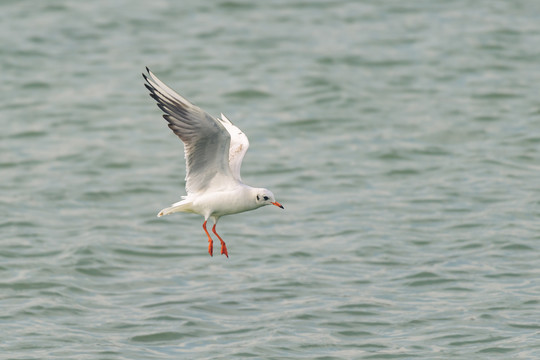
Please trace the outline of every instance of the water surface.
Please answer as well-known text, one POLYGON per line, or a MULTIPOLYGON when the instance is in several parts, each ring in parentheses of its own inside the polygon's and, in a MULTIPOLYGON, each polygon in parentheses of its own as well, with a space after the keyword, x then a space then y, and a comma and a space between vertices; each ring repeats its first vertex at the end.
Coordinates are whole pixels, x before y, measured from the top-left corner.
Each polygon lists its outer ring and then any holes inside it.
POLYGON ((310 359, 499 359, 540 357, 538 313, 540 307, 539 254, 540 113, 539 84, 540 9, 535 1, 416 1, 411 3, 366 1, 175 2, 160 0, 151 2, 3 1, 0 5, 3 100, 0 105, 0 259, 0 348, 5 359, 215 359, 219 358, 310 359), (164 81, 213 115, 223 112, 248 135, 252 144, 243 164, 243 181, 271 189, 286 211, 270 207, 220 220, 219 228, 231 255, 209 257, 201 217, 182 213, 157 219, 156 212, 183 196, 185 170, 181 143, 169 130, 143 85, 144 66, 148 66, 164 81))

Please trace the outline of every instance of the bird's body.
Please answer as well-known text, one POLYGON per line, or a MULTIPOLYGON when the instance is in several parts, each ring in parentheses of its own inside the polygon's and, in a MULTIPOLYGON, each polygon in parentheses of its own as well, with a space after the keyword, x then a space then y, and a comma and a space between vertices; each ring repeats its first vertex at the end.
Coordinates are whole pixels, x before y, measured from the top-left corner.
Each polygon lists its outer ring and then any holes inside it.
POLYGON ((252 210, 257 209, 265 204, 258 204, 252 199, 256 198, 256 194, 252 195, 254 191, 263 190, 254 188, 241 183, 240 185, 232 189, 226 189, 204 193, 194 197, 187 196, 182 200, 174 204, 170 207, 162 210, 157 216, 167 215, 177 211, 196 213, 208 218, 218 218, 225 215, 230 215, 252 210))
POLYGON ((283 208, 281 204, 275 201, 274 196, 269 190, 262 188, 255 188, 243 183, 240 174, 241 163, 250 143, 246 135, 221 113, 221 118, 214 118, 179 95, 162 82, 147 68, 148 76, 143 74, 150 96, 156 100, 160 109, 165 113, 164 117, 169 123, 169 128, 183 141, 186 161, 186 195, 182 200, 159 212, 158 217, 178 212, 189 212, 202 215, 205 219, 203 226, 209 242, 209 254, 213 255, 213 241, 206 227, 207 219, 215 221, 212 230, 221 242, 221 254, 229 255, 225 243, 214 229, 220 217, 256 209, 266 205, 273 205, 283 208))

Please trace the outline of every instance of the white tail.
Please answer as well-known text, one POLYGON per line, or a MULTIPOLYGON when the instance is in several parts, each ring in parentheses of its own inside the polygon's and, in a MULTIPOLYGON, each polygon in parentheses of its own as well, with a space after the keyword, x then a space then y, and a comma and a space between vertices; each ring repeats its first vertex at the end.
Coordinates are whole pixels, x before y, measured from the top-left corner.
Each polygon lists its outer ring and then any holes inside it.
POLYGON ((170 207, 165 208, 161 210, 157 216, 158 217, 171 214, 177 212, 191 212, 191 202, 187 202, 184 200, 174 204, 170 207))

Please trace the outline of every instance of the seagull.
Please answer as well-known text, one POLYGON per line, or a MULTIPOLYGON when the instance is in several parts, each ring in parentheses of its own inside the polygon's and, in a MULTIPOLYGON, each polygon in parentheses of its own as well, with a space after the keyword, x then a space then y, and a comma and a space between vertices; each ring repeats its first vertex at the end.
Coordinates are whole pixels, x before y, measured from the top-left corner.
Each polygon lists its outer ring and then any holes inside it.
POLYGON ((146 67, 147 74, 142 74, 146 82, 145 86, 150 92, 150 96, 157 102, 157 106, 164 112, 163 118, 168 122, 168 127, 183 141, 186 164, 185 186, 187 195, 177 202, 159 212, 158 217, 178 212, 196 213, 204 217, 203 228, 208 238, 208 253, 213 257, 213 241, 207 229, 207 220, 212 219, 214 224, 212 230, 221 243, 221 254, 228 256, 226 244, 216 231, 217 221, 223 216, 253 210, 266 205, 274 205, 284 210, 282 205, 276 201, 272 192, 264 188, 255 188, 243 183, 240 174, 241 163, 249 147, 248 137, 221 113, 221 118, 213 117, 181 96, 161 81, 146 67))

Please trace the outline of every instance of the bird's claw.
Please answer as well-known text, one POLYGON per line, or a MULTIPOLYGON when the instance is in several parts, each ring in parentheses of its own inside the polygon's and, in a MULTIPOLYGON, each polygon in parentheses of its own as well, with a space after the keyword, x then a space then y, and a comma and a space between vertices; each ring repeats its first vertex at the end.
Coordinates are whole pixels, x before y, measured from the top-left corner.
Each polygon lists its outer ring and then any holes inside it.
POLYGON ((221 252, 222 256, 224 253, 228 259, 228 253, 227 248, 224 242, 221 245, 221 252))

